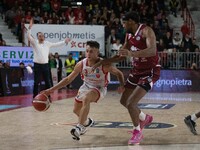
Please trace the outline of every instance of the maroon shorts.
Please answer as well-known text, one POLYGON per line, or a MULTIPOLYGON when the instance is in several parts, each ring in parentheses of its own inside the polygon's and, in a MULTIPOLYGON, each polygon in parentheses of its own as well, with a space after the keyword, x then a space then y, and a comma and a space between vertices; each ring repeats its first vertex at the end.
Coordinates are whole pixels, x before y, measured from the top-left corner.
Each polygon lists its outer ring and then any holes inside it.
POLYGON ((131 73, 127 79, 125 86, 127 88, 134 88, 135 86, 139 86, 146 90, 147 92, 152 89, 154 83, 159 79, 160 75, 160 65, 156 65, 152 70, 153 71, 151 71, 147 74, 141 75, 143 74, 137 75, 135 75, 131 73))

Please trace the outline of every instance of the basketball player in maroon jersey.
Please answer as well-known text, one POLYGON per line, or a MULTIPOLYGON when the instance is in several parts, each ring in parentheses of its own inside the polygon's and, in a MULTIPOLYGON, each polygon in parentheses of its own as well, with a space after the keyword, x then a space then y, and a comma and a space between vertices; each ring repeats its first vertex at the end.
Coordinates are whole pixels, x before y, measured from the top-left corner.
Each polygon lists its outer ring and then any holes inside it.
POLYGON ((128 56, 133 58, 133 66, 127 79, 125 86, 125 90, 122 95, 120 101, 123 106, 127 108, 131 118, 134 127, 132 132, 132 136, 128 142, 128 144, 139 144, 143 137, 142 130, 144 127, 152 122, 153 118, 151 115, 145 114, 138 108, 137 104, 142 98, 152 87, 155 82, 159 79, 160 75, 160 65, 158 65, 158 58, 156 46, 156 39, 154 31, 149 27, 143 24, 139 24, 139 15, 134 12, 128 12, 123 18, 123 25, 127 33, 126 36, 125 42, 123 46, 119 51, 119 54, 111 58, 105 59, 100 62, 93 67, 95 69, 98 65, 102 64, 106 64, 114 62, 118 62, 124 60, 128 56))

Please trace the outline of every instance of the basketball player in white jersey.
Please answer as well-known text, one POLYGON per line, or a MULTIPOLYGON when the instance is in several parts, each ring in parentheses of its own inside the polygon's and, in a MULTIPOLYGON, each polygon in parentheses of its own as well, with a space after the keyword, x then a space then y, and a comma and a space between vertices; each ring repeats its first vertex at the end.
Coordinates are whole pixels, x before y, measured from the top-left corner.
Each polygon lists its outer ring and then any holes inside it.
POLYGON ((48 95, 55 90, 62 88, 71 83, 78 75, 80 73, 83 81, 83 85, 80 88, 76 97, 75 98, 74 108, 73 112, 78 116, 78 124, 71 131, 72 136, 73 134, 73 139, 78 140, 80 139, 80 135, 84 134, 86 131, 86 127, 94 125, 94 121, 90 118, 88 118, 88 116, 90 109, 90 103, 92 102, 96 102, 103 98, 106 95, 108 82, 109 82, 109 73, 113 74, 113 75, 117 76, 118 79, 120 83, 118 90, 119 93, 122 93, 124 89, 124 80, 123 73, 115 67, 111 65, 100 66, 93 71, 92 70, 92 66, 98 62, 102 58, 98 57, 99 53, 99 48, 100 46, 98 42, 94 41, 87 41, 86 46, 86 58, 76 64, 74 69, 72 73, 68 76, 62 80, 56 85, 46 90, 41 92, 41 93, 48 95))

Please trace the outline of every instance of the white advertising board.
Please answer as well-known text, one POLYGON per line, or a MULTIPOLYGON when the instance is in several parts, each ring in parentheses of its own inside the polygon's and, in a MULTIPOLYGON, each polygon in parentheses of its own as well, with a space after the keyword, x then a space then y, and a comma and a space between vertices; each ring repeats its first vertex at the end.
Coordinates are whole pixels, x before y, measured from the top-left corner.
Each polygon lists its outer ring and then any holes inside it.
POLYGON ((33 52, 31 47, 10 47, 0 46, 0 60, 4 62, 4 63, 6 62, 10 62, 10 66, 19 66, 19 63, 22 62, 27 66, 29 64, 33 64, 33 52))
MULTIPOLYGON (((46 40, 52 42, 56 42, 61 41, 68 37, 69 38, 71 38, 71 40, 69 44, 68 45, 56 48, 52 48, 50 51, 53 53, 58 52, 60 56, 61 55, 65 55, 68 54, 68 51, 85 51, 86 46, 86 42, 90 40, 94 40, 99 42, 100 46, 100 53, 103 55, 105 55, 105 51, 104 49, 105 45, 105 41, 104 34, 105 36, 104 26, 98 25, 62 25, 38 24, 34 24, 32 27, 31 32, 33 37, 36 38, 37 33, 39 32, 43 32, 46 40)), ((24 32, 24 42, 27 46, 29 45, 27 37, 27 32, 24 32)), ((25 27, 28 28, 29 24, 25 24, 25 27)))

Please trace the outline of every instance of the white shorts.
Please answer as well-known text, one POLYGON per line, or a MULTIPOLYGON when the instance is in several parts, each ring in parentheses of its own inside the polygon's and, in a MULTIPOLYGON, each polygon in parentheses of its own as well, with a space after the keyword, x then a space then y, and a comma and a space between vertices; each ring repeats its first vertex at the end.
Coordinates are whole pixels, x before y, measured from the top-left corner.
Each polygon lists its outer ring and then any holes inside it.
POLYGON ((76 101, 80 103, 82 102, 86 94, 92 90, 96 90, 97 91, 99 95, 98 98, 94 101, 97 102, 99 100, 104 98, 107 92, 107 87, 103 87, 99 88, 91 86, 89 86, 85 84, 84 84, 79 88, 77 96, 75 98, 76 101))

